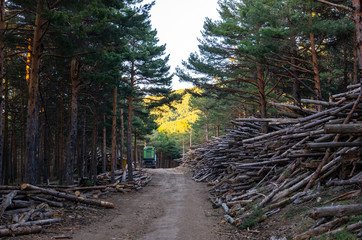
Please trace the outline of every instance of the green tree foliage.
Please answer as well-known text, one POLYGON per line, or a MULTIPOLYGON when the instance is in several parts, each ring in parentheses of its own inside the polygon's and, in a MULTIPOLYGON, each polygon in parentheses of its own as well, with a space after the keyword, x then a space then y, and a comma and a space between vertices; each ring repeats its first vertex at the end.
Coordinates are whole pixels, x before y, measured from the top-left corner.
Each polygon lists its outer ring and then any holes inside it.
MULTIPOLYGON (((136 14, 130 17, 128 23, 128 34, 126 39, 127 43, 123 56, 123 63, 121 69, 123 82, 126 88, 125 92, 127 97, 128 113, 127 136, 127 160, 128 166, 129 178, 131 181, 133 177, 132 170, 132 155, 131 151, 132 147, 132 122, 134 119, 135 106, 138 101, 143 101, 144 98, 151 95, 156 96, 167 96, 171 91, 171 84, 172 76, 169 72, 170 67, 167 64, 169 56, 165 56, 165 45, 158 45, 158 40, 156 36, 156 30, 152 29, 149 12, 153 4, 148 4, 134 9, 136 14)), ((153 107, 156 102, 152 102, 149 107, 153 107)))
POLYGON ((344 86, 352 82, 353 74, 347 75, 356 60, 353 56, 353 25, 348 12, 342 11, 334 7, 327 7, 313 1, 290 0, 284 1, 249 0, 245 1, 233 0, 224 0, 219 2, 220 19, 216 20, 206 19, 200 40, 199 53, 192 53, 187 61, 183 61, 183 67, 177 69, 178 76, 183 80, 205 89, 209 92, 216 91, 221 98, 232 99, 244 105, 248 112, 258 106, 257 116, 264 117, 273 112, 267 102, 292 101, 299 106, 301 98, 314 98, 327 100, 329 95, 335 93, 337 86, 344 86), (338 74, 339 78, 334 78, 334 74, 338 74), (337 54, 342 57, 333 58, 337 54))
POLYGON ((172 135, 167 134, 164 132, 156 132, 151 136, 150 143, 151 145, 155 147, 158 151, 165 153, 169 159, 177 159, 181 157, 180 150, 180 144, 177 143, 175 139, 175 134, 170 134, 172 135))
MULTIPOLYGON (((5 176, 0 178, 9 181, 26 181, 30 183, 38 183, 49 179, 62 180, 66 183, 71 183, 74 170, 82 177, 91 175, 95 180, 97 165, 100 133, 98 125, 102 122, 109 134, 112 120, 113 90, 118 86, 118 105, 125 108, 126 97, 130 95, 134 96, 135 104, 148 94, 163 94, 168 92, 171 79, 166 64, 168 57, 163 57, 165 46, 157 46, 156 31, 152 29, 149 20, 149 10, 152 5, 142 5, 142 0, 123 0, 107 1, 103 0, 77 1, 36 0, 24 1, 12 0, 4 1, 5 17, 0 25, 2 43, 6 53, 3 59, 7 90, 3 91, 4 99, 13 99, 6 102, 6 116, 2 117, 6 127, 3 131, 6 136, 4 143, 5 149, 13 150, 3 163, 5 176), (129 70, 131 60, 135 60, 135 85, 129 86, 129 70), (103 123, 103 114, 107 118, 103 123), (27 179, 20 179, 25 174, 27 179)), ((150 123, 147 106, 141 106, 142 110, 135 109, 142 126, 134 128, 141 135, 149 133, 155 125, 150 123)))

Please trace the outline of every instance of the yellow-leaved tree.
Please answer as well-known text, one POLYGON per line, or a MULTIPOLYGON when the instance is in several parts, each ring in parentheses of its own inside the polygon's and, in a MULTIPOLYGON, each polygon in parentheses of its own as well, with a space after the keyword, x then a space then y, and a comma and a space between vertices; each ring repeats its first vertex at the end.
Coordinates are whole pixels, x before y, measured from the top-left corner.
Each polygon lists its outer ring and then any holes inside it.
MULTIPOLYGON (((189 132, 192 123, 198 120, 200 111, 191 109, 189 105, 191 94, 185 93, 181 101, 176 101, 171 104, 172 107, 165 105, 156 109, 152 111, 152 114, 157 115, 156 122, 159 126, 158 130, 161 132, 164 132, 168 134, 177 133, 184 133, 189 132)), ((173 93, 178 94, 183 94, 185 90, 177 90, 173 93)), ((192 91, 198 91, 198 88, 193 88, 192 91)))

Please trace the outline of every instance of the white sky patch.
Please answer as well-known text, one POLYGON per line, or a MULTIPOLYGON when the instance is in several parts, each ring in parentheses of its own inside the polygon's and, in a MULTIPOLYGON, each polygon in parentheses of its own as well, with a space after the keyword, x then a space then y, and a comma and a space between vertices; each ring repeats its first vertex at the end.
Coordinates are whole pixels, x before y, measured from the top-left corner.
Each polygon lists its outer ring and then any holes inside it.
MULTIPOLYGON (((182 60, 187 60, 191 52, 198 51, 198 43, 197 38, 201 37, 201 32, 205 18, 218 19, 218 10, 218 0, 157 0, 151 11, 151 20, 153 28, 156 28, 158 33, 157 37, 159 38, 161 44, 166 44, 167 49, 166 50, 170 57, 169 65, 171 66, 171 72, 174 72, 176 67, 182 65, 182 60)), ((173 89, 180 89, 190 87, 192 85, 185 83, 180 83, 176 75, 173 80, 173 89)), ((145 3, 152 2, 151 0, 146 0, 145 3)))

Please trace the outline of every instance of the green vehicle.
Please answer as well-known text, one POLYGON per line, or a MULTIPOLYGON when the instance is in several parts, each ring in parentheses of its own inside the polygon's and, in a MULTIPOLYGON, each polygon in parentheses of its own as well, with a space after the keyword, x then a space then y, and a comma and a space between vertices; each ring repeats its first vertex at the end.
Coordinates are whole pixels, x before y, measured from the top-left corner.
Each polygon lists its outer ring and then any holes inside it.
POLYGON ((156 168, 157 164, 156 150, 155 147, 149 146, 147 147, 145 147, 143 151, 143 167, 156 168))

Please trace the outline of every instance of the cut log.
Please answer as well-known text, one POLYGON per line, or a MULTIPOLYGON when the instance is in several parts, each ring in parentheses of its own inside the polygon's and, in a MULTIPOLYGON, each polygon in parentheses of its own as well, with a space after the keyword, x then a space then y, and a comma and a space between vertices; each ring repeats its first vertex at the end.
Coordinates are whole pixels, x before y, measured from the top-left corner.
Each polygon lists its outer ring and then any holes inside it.
POLYGON ((29 196, 29 198, 34 200, 44 202, 48 204, 49 206, 58 207, 63 207, 63 203, 61 202, 57 202, 53 201, 43 198, 36 196, 29 196))
POLYGON ((351 224, 347 226, 339 228, 335 230, 328 232, 328 233, 327 237, 329 235, 333 235, 343 231, 343 230, 352 231, 353 231, 357 229, 361 229, 362 227, 362 221, 360 221, 354 224, 351 224))
POLYGON ((310 217, 314 219, 318 219, 324 217, 330 217, 334 216, 338 217, 354 215, 358 215, 362 214, 362 204, 352 204, 350 205, 343 205, 333 206, 327 207, 315 208, 307 215, 310 217))
POLYGON ((12 199, 15 197, 18 191, 16 190, 13 191, 6 195, 0 206, 0 219, 3 214, 6 208, 12 203, 12 199))
POLYGON ((28 184, 22 184, 21 187, 23 189, 39 190, 40 191, 43 193, 62 198, 64 198, 71 201, 78 202, 86 204, 104 207, 109 208, 114 208, 114 204, 109 202, 101 201, 92 199, 88 199, 81 197, 79 197, 61 192, 56 191, 52 189, 46 189, 35 186, 28 184))
POLYGON ((43 227, 39 226, 35 225, 36 226, 23 227, 13 228, 9 229, 9 228, 4 229, 0 229, 0 237, 10 236, 15 235, 21 235, 32 234, 41 232, 42 228, 43 227))
POLYGON ((362 146, 362 142, 321 142, 319 143, 307 143, 307 146, 311 148, 332 148, 349 147, 358 147, 362 146))
POLYGON ((349 134, 362 134, 362 124, 335 124, 331 125, 325 125, 324 128, 325 133, 330 133, 349 134))
POLYGON ((330 230, 336 226, 340 225, 348 221, 349 218, 347 217, 341 217, 343 218, 338 218, 331 221, 327 223, 321 225, 313 229, 307 231, 303 233, 296 236, 295 236, 294 240, 301 240, 310 239, 311 237, 319 235, 326 232, 330 230))
POLYGON ((29 221, 29 222, 13 224, 4 226, 5 225, 1 226, 0 225, 0 229, 2 229, 11 228, 9 229, 15 228, 28 226, 39 225, 45 225, 55 223, 57 223, 61 221, 61 218, 53 218, 51 219, 46 219, 34 221, 29 221))

